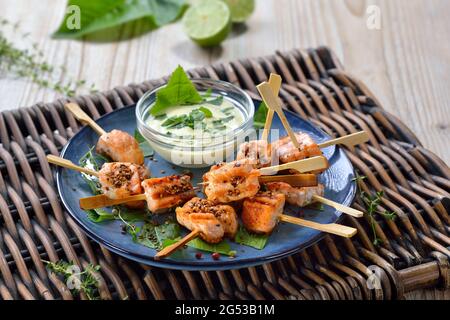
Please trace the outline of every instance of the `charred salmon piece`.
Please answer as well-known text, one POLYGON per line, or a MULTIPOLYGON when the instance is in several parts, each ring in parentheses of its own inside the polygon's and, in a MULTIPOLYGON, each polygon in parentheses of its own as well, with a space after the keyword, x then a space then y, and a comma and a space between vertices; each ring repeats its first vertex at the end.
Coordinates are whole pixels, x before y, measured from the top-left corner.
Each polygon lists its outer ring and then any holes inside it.
POLYGON ((202 209, 202 206, 199 201, 200 198, 193 198, 182 207, 176 208, 176 218, 179 223, 191 231, 196 230, 200 230, 200 237, 205 241, 209 243, 218 243, 224 238, 225 232, 224 227, 220 220, 211 212, 206 209, 202 209))
POLYGON ((142 152, 136 139, 129 134, 123 131, 117 130, 113 130, 105 134, 101 135, 97 143, 96 150, 97 153, 102 154, 109 157, 114 161, 121 162, 127 162, 136 164, 141 165, 144 163, 144 156, 142 152))
MULTIPOLYGON (((104 163, 99 173, 99 180, 101 187, 102 193, 111 199, 121 199, 142 193, 142 189, 141 185, 143 169, 138 165, 132 163, 120 162, 112 162, 110 163, 104 163)), ((131 208, 142 208, 146 205, 144 201, 132 201, 125 205, 131 208)))
POLYGON ((210 213, 214 215, 219 221, 221 223, 224 230, 224 236, 229 238, 234 239, 238 229, 238 221, 236 212, 232 206, 221 204, 216 204, 208 200, 196 197, 187 202, 183 207, 193 213, 210 213))
POLYGON ((273 193, 269 191, 261 192, 250 198, 244 200, 241 217, 244 227, 249 231, 260 234, 270 234, 278 223, 279 218, 282 214, 285 202, 285 198, 284 194, 278 193, 273 193))
POLYGON ((294 187, 284 182, 272 182, 270 183, 266 183, 265 185, 267 189, 275 193, 280 193, 285 195, 287 203, 297 206, 302 207, 306 206, 312 203, 314 195, 323 196, 324 192, 324 187, 321 183, 316 186, 308 187, 294 187))
POLYGON ((156 178, 145 179, 141 184, 144 190, 147 202, 148 209, 153 213, 163 213, 170 209, 183 204, 195 196, 195 192, 191 183, 191 177, 187 175, 180 176, 176 175, 171 176, 156 178))
POLYGON ((254 168, 260 168, 270 166, 271 162, 271 150, 270 146, 267 141, 263 140, 252 140, 254 141, 245 142, 240 145, 237 155, 236 159, 239 160, 245 159, 249 159, 254 168))
POLYGON ((142 193, 141 178, 139 166, 132 163, 122 162, 111 162, 103 164, 103 165, 99 172, 99 181, 101 185, 102 192, 109 198, 114 199, 121 199, 133 195, 142 193))
POLYGON ((260 175, 259 170, 253 168, 251 163, 248 159, 244 159, 213 166, 210 171, 203 175, 204 188, 204 192, 209 200, 218 203, 227 203, 240 200, 255 195, 259 190, 260 186, 258 178, 260 175))

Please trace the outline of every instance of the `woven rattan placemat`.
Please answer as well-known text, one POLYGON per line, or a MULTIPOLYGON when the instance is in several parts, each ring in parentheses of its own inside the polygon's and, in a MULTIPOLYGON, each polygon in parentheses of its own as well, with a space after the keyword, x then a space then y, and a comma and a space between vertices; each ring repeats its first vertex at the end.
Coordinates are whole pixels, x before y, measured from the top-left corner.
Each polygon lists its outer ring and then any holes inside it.
MULTIPOLYGON (((450 172, 448 166, 432 152, 423 148, 413 133, 400 121, 384 110, 366 86, 345 71, 333 53, 326 47, 314 49, 278 52, 272 56, 242 60, 189 70, 191 77, 207 77, 229 81, 247 90, 253 98, 258 99, 255 85, 265 80, 270 72, 280 73, 284 81, 280 95, 286 107, 312 122, 331 135, 338 136, 362 130, 370 133, 370 143, 348 150, 347 154, 360 175, 368 178, 360 181, 360 189, 368 193, 383 190, 384 196, 377 211, 394 211, 398 217, 393 221, 377 213, 358 220, 347 216, 345 223, 358 229, 358 233, 352 240, 330 236, 302 252, 285 259, 256 267, 230 271, 204 272, 171 271, 144 266, 117 256, 87 238, 65 211, 58 197, 52 172, 44 156, 49 153, 57 155, 66 142, 80 127, 71 114, 63 109, 64 100, 0 113, 0 299, 86 299, 84 294, 72 294, 61 277, 47 270, 42 260, 69 261, 84 267, 91 263, 102 267, 95 275, 99 281, 99 294, 102 299, 287 299, 399 299, 412 290, 428 287, 449 288, 450 226, 450 172), (368 279, 373 280, 375 273, 380 285, 368 285, 368 279), (374 231, 380 243, 374 246, 374 231)), ((164 78, 118 88, 102 93, 74 98, 93 118, 134 103, 148 90, 165 82, 164 78)), ((364 210, 364 203, 358 198, 353 207, 364 210)))

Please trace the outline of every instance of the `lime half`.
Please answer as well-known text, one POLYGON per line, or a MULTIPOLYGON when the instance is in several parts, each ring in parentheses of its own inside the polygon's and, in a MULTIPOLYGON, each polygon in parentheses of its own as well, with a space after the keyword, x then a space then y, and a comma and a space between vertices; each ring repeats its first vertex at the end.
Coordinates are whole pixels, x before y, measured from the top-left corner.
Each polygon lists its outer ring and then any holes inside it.
POLYGON ((183 25, 189 37, 198 44, 202 46, 214 46, 220 44, 229 34, 231 27, 231 15, 230 10, 224 2, 217 0, 209 0, 205 1, 200 1, 188 9, 183 16, 183 25))
POLYGON ((231 16, 232 22, 237 23, 241 23, 245 21, 253 12, 255 7, 255 1, 253 0, 223 0, 229 7, 231 12, 231 16))

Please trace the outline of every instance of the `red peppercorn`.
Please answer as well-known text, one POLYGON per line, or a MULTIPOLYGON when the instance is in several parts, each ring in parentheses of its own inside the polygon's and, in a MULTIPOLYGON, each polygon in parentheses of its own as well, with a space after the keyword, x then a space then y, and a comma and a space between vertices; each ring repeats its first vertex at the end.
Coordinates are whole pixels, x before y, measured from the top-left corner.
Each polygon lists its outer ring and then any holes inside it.
POLYGON ((197 252, 195 255, 195 256, 197 259, 201 259, 203 255, 201 254, 203 253, 197 252))
POLYGON ((216 252, 212 254, 212 258, 215 260, 219 260, 220 256, 220 254, 216 252))

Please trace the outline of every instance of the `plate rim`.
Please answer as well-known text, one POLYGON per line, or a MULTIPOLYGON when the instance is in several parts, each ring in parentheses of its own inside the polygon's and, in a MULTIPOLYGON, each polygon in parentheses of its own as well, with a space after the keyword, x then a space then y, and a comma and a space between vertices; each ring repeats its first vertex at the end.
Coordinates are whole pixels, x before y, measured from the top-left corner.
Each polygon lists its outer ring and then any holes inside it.
MULTIPOLYGON (((227 260, 221 258, 220 262, 216 261, 200 261, 197 263, 169 260, 155 260, 154 257, 144 256, 140 254, 133 254, 113 244, 90 230, 66 202, 66 198, 62 196, 62 178, 61 173, 64 168, 57 167, 56 174, 56 183, 59 197, 65 208, 70 215, 76 222, 79 227, 94 241, 106 247, 115 253, 129 259, 145 264, 157 267, 178 270, 202 270, 206 271, 239 269, 247 267, 260 265, 287 257, 306 249, 324 238, 328 234, 323 232, 319 232, 309 240, 294 248, 277 253, 264 257, 249 258, 243 260, 235 261, 231 258, 227 260)), ((352 204, 356 194, 356 183, 350 183, 350 190, 341 204, 348 206, 352 204)), ((89 126, 85 125, 75 134, 69 139, 60 152, 60 156, 64 158, 65 153, 70 145, 83 130, 92 130, 89 126)), ((285 112, 306 122, 315 129, 319 131, 324 135, 330 138, 330 136, 321 129, 309 121, 301 117, 297 114, 286 109, 285 112)), ((136 103, 113 111, 102 116, 95 120, 95 122, 105 119, 111 116, 116 112, 136 108, 136 103)), ((338 152, 347 160, 351 167, 353 176, 355 176, 354 167, 342 148, 336 145, 332 157, 338 152)), ((333 223, 338 223, 344 219, 345 214, 341 212, 333 223)), ((252 100, 256 104, 258 100, 252 100)))

